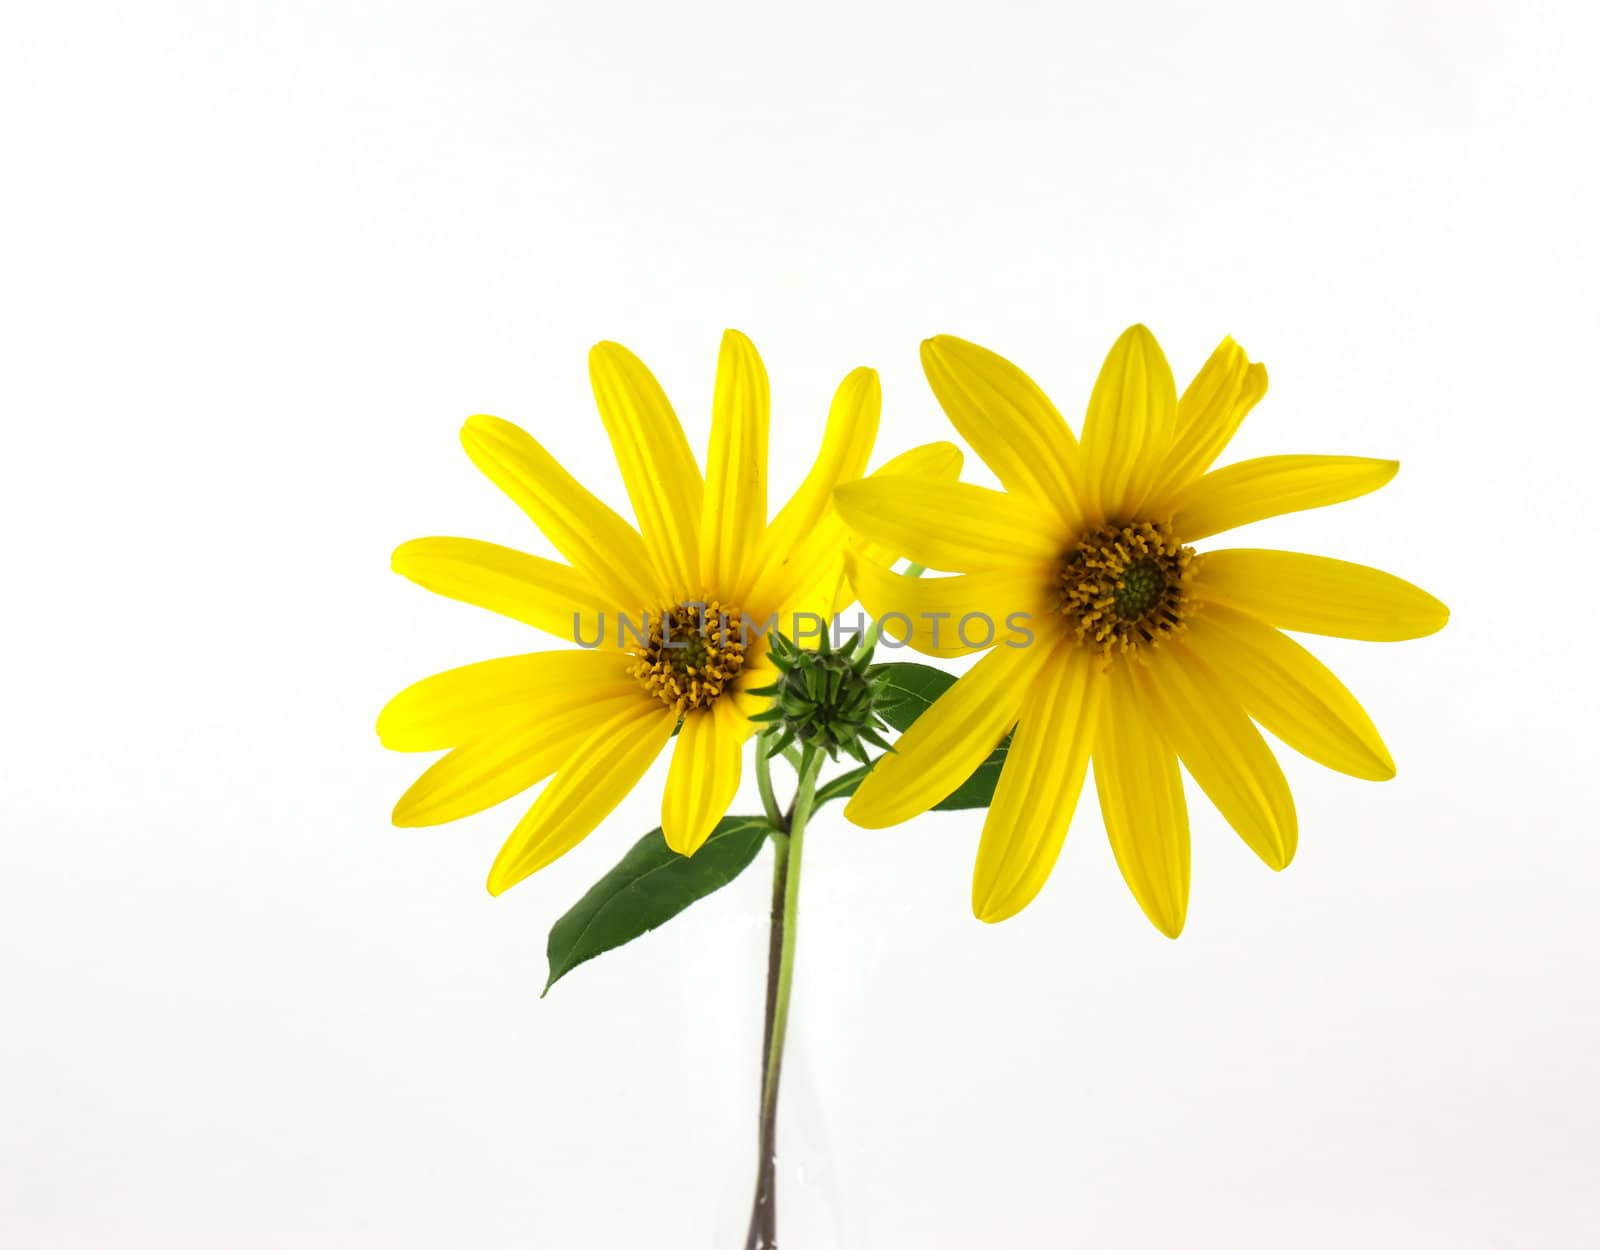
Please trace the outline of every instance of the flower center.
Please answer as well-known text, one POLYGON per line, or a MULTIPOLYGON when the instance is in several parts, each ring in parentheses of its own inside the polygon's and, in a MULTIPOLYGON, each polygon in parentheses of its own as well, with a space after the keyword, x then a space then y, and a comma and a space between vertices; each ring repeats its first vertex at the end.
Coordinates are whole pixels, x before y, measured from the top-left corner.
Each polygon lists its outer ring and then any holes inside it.
POLYGON ((1194 551, 1178 542, 1168 526, 1159 523, 1139 522, 1120 526, 1104 525, 1083 534, 1063 559, 1060 574, 1062 595, 1059 610, 1072 624, 1080 640, 1107 655, 1157 642, 1179 631, 1193 607, 1187 588, 1194 551))
POLYGON ((636 652, 636 661, 629 670, 646 690, 681 715, 688 711, 709 707, 743 670, 746 650, 740 613, 713 601, 706 605, 681 605, 657 614, 651 620, 647 643, 636 652))

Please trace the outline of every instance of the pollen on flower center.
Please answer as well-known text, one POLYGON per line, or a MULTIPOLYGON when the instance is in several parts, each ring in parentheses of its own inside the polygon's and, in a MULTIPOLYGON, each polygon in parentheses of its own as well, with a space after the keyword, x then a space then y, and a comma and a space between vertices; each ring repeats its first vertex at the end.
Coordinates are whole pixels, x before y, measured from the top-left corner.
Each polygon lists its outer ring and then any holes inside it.
POLYGON ((713 601, 707 604, 680 605, 652 616, 647 641, 636 652, 636 661, 629 670, 649 692, 679 714, 708 707, 728 688, 744 668, 746 649, 741 613, 713 601))
POLYGON ((1167 525, 1153 522, 1136 522, 1119 526, 1106 524, 1084 533, 1062 560, 1060 575, 1061 596, 1059 610, 1072 624, 1080 640, 1108 655, 1154 643, 1181 630, 1193 607, 1188 589, 1194 551, 1178 542, 1167 525))

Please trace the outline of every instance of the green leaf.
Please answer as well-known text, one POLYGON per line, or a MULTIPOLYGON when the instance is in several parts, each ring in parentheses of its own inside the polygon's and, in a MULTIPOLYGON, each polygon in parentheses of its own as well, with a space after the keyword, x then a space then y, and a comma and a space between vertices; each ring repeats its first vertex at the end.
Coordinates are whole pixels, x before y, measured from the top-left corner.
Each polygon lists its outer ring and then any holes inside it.
POLYGON ((902 733, 941 695, 958 680, 954 675, 932 666, 909 662, 877 665, 870 671, 874 684, 879 693, 877 710, 885 721, 902 733))
POLYGON ((1011 741, 1011 734, 1005 738, 971 776, 946 798, 934 806, 933 810, 961 810, 988 807, 992 801, 1011 741))
POLYGON ((692 856, 682 856, 667 846, 660 827, 646 835, 551 928, 547 946, 549 973, 544 993, 578 965, 637 938, 733 880, 753 861, 772 828, 763 816, 733 816, 722 819, 703 846, 692 856))
POLYGON ((837 798, 846 798, 853 794, 870 769, 868 766, 859 766, 830 780, 818 789, 814 803, 814 810, 837 798))
MULTIPOLYGON (((880 697, 875 709, 893 728, 902 733, 957 680, 956 676, 931 666, 914 663, 892 663, 874 666, 872 673, 880 697)), ((935 806, 934 810, 961 810, 987 807, 992 800, 1011 740, 1009 733, 978 769, 946 798, 935 806)), ((853 794, 870 769, 862 766, 832 779, 818 790, 815 806, 853 794)))

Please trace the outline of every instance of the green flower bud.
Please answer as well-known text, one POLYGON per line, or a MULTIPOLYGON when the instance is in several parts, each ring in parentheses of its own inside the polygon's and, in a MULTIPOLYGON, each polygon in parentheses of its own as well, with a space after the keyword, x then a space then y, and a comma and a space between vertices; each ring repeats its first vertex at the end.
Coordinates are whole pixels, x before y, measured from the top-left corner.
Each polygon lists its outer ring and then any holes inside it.
POLYGON ((882 701, 882 678, 871 671, 872 647, 860 647, 860 635, 854 635, 841 648, 833 649, 825 632, 817 650, 805 650, 777 632, 770 635, 770 657, 780 673, 774 684, 750 692, 774 700, 769 709, 751 718, 783 730, 768 754, 776 754, 795 741, 824 751, 834 761, 841 750, 863 763, 869 762, 866 745, 892 750, 878 731, 886 726, 876 710, 882 701))

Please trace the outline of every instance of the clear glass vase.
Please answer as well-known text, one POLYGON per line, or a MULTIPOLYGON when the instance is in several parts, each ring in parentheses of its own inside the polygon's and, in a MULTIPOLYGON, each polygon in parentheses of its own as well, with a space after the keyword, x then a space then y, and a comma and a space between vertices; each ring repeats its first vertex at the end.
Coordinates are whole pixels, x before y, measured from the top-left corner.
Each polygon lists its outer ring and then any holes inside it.
POLYGON ((761 1011, 767 980, 771 912, 753 902, 740 916, 734 952, 727 956, 732 991, 748 995, 750 1026, 735 1039, 742 1049, 731 1068, 730 1082, 737 1081, 731 1096, 737 1107, 736 1139, 728 1141, 725 1178, 718 1201, 714 1228, 706 1250, 732 1250, 779 1245, 786 1250, 842 1250, 840 1190, 832 1164, 823 1099, 809 1059, 807 1012, 813 1005, 803 989, 808 978, 797 974, 779 1082, 775 1143, 773 1227, 776 1240, 751 1239, 757 1181, 762 1075, 761 1011))

